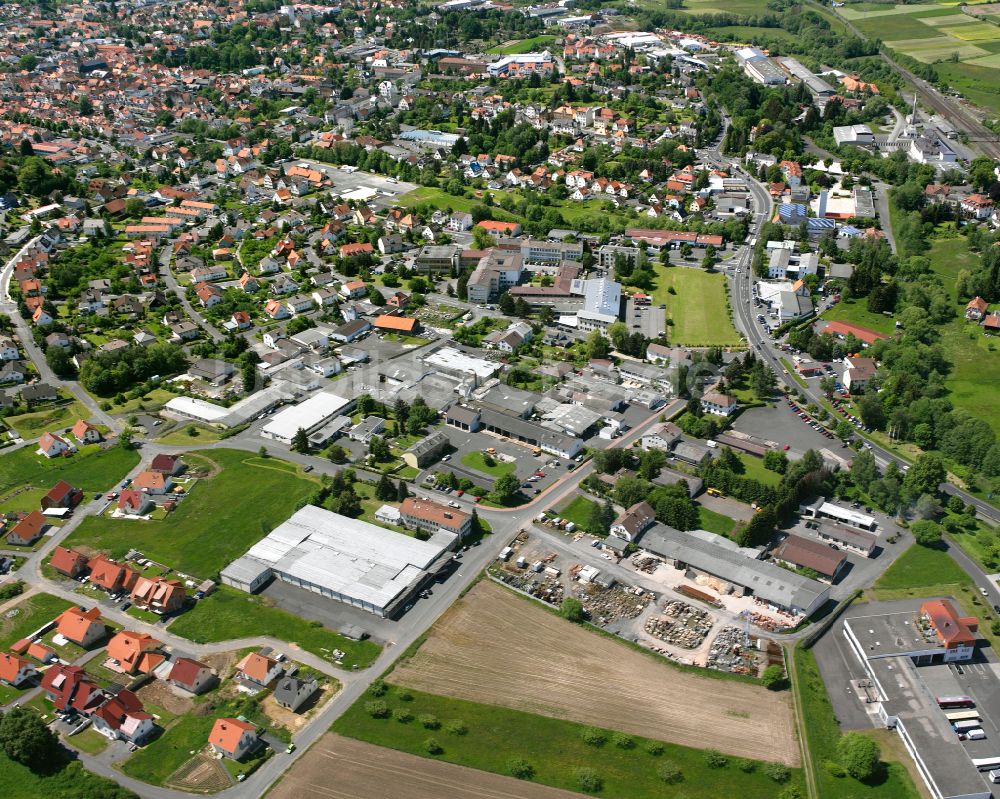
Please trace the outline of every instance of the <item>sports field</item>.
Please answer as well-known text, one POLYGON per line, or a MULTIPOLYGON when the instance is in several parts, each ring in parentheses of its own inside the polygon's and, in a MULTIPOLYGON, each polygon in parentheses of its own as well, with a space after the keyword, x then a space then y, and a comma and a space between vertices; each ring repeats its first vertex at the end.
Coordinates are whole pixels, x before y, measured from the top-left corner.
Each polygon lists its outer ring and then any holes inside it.
POLYGON ((731 755, 798 766, 799 754, 788 695, 747 683, 715 679, 675 669, 614 640, 569 623, 532 602, 489 582, 480 582, 442 618, 414 656, 398 665, 388 678, 393 683, 417 690, 608 728, 696 748, 714 748, 731 755))

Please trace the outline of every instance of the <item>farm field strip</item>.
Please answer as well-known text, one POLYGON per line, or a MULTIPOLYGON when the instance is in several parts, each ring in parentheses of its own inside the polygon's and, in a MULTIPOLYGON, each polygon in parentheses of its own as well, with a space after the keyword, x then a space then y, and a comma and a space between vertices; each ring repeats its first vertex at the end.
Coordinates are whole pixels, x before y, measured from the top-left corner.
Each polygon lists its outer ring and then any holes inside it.
POLYGON ((329 733, 291 770, 270 794, 273 799, 439 799, 445 795, 450 799, 575 799, 580 794, 417 756, 329 733), (337 774, 336 787, 330 786, 329 775, 337 774))
POLYGON ((788 696, 737 681, 721 684, 714 679, 676 670, 618 642, 573 625, 492 583, 482 582, 453 607, 414 656, 396 667, 388 681, 418 690, 601 726, 697 748, 715 748, 732 755, 799 765, 799 754, 788 696), (609 693, 606 685, 619 686, 609 693))

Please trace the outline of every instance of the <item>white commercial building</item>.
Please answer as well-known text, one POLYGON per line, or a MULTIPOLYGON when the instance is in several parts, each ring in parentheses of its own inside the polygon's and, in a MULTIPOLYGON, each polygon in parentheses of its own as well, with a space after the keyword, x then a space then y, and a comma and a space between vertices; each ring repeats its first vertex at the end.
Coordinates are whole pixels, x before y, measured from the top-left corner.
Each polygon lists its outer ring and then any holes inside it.
POLYGON ((597 330, 605 330, 613 323, 619 321, 621 304, 621 285, 617 282, 604 278, 581 281, 583 285, 584 303, 583 307, 577 314, 577 328, 584 331, 597 330))
POLYGON ((500 369, 501 364, 495 362, 469 355, 453 347, 443 347, 430 355, 426 356, 423 360, 426 365, 434 367, 446 374, 461 378, 474 376, 481 381, 489 379, 500 369))
POLYGON ((342 414, 354 403, 354 399, 348 399, 331 393, 321 392, 296 405, 287 407, 275 415, 261 430, 261 437, 277 440, 290 445, 299 429, 304 429, 307 434, 311 434, 336 417, 342 414))
POLYGON ((383 617, 390 615, 450 559, 450 550, 458 539, 455 534, 440 529, 424 541, 313 506, 307 505, 253 546, 244 556, 229 564, 220 574, 223 583, 248 592, 257 591, 273 577, 383 617))

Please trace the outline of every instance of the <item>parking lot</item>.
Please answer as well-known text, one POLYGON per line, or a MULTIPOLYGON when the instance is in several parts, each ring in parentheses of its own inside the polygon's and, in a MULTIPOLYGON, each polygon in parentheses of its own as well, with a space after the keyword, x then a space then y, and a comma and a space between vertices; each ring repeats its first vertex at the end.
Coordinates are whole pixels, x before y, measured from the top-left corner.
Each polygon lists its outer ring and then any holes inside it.
POLYGON ((656 339, 665 332, 665 311, 661 305, 638 305, 630 298, 627 303, 626 318, 631 332, 639 332, 649 339, 656 339))
POLYGON ((328 176, 333 184, 332 193, 348 199, 362 199, 377 210, 383 210, 395 204, 395 198, 415 189, 417 185, 359 170, 349 171, 339 167, 306 159, 298 159, 293 162, 306 168, 318 170, 328 176))
POLYGON ((783 446, 787 445, 789 449, 787 453, 790 459, 800 458, 807 450, 827 448, 837 453, 844 451, 843 457, 850 457, 850 451, 842 450, 840 440, 830 440, 804 423, 783 399, 773 407, 761 407, 746 409, 738 417, 733 425, 735 430, 757 437, 777 442, 783 446))

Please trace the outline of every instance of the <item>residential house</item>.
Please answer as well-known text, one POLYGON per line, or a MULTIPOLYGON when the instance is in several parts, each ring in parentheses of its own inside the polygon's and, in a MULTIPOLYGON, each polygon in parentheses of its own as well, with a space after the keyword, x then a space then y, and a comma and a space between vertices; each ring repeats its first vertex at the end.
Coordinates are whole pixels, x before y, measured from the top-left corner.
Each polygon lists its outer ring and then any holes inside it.
POLYGON ((980 297, 976 295, 967 305, 965 311, 965 319, 968 321, 981 321, 988 311, 988 303, 980 297))
POLYGON ((644 500, 630 507, 611 523, 610 534, 629 542, 635 541, 647 529, 656 522, 654 509, 644 500))
POLYGON ((132 489, 123 489, 117 501, 117 508, 123 515, 137 517, 144 516, 153 508, 155 504, 151 498, 146 494, 140 491, 132 489))
POLYGON ((119 594, 126 591, 131 591, 139 577, 139 573, 129 566, 112 561, 102 554, 89 560, 90 576, 90 582, 112 594, 119 594))
POLYGON ((413 335, 419 331, 419 320, 414 318, 387 314, 383 314, 376 317, 373 321, 373 325, 375 329, 387 332, 397 333, 403 335, 413 335))
POLYGON ((81 574, 86 568, 88 564, 88 558, 83 554, 72 549, 57 546, 54 551, 49 561, 49 565, 58 572, 71 578, 75 578, 81 574))
POLYGON ((729 395, 724 394, 717 392, 711 391, 705 393, 701 399, 701 407, 703 412, 723 416, 730 416, 737 410, 738 404, 736 399, 729 395))
POLYGON ((130 597, 134 604, 140 608, 163 614, 168 614, 178 611, 184 606, 187 596, 183 583, 178 580, 159 577, 152 578, 140 576, 136 581, 132 589, 130 597))
POLYGON ((668 422, 664 422, 652 428, 642 436, 641 442, 644 449, 657 449, 666 452, 671 450, 676 442, 681 439, 682 431, 675 424, 668 422))
POLYGON ((40 439, 37 453, 51 459, 52 458, 73 453, 77 450, 74 445, 57 435, 48 432, 44 432, 40 439))
POLYGON ((18 360, 20 356, 19 351, 12 338, 5 336, 0 336, 0 361, 9 361, 18 360))
POLYGON ((469 535, 472 527, 472 516, 468 513, 431 500, 424 500, 411 497, 407 497, 400 506, 401 517, 405 525, 410 528, 424 531, 432 534, 440 528, 456 534, 460 540, 469 535))
POLYGON ((36 678, 39 673, 34 667, 31 662, 17 655, 0 652, 0 683, 14 687, 18 687, 36 678))
POLYGON ((78 420, 74 425, 71 432, 80 444, 88 444, 99 443, 103 437, 100 432, 95 426, 84 420, 78 420))
POLYGON ((83 498, 83 490, 75 488, 65 481, 59 481, 40 501, 41 509, 45 510, 53 508, 74 508, 83 498))
POLYGON ((71 607, 58 616, 56 628, 57 632, 70 641, 82 647, 87 648, 103 638, 106 632, 106 628, 100 614, 100 608, 96 607, 86 610, 76 607, 71 607))
POLYGON ((108 665, 112 670, 131 675, 152 673, 167 658, 160 651, 161 643, 146 633, 123 630, 113 636, 107 646, 107 652, 110 663, 108 665))
POLYGON ((300 294, 289 298, 286 302, 288 309, 293 315, 297 315, 301 313, 313 310, 313 301, 311 295, 307 294, 300 294))
POLYGON ((153 734, 155 727, 153 716, 144 710, 141 702, 133 692, 122 688, 116 695, 107 699, 90 714, 93 727, 98 732, 113 740, 123 740, 133 744, 141 744, 153 734))
POLYGON ((150 470, 145 470, 137 475, 133 480, 132 487, 142 492, 154 495, 162 495, 167 493, 173 488, 173 482, 170 475, 161 472, 150 470))
POLYGON ((19 519, 5 537, 8 544, 22 546, 29 546, 42 536, 45 530, 49 526, 46 517, 38 510, 27 513, 19 519))
POLYGON ((165 454, 160 453, 154 457, 149 466, 149 470, 164 475, 174 476, 180 473, 184 468, 184 464, 179 455, 165 454))
POLYGON ((367 286, 363 280, 356 280, 343 283, 340 288, 340 293, 347 298, 360 298, 367 295, 367 286))
POLYGON ((166 679, 172 684, 192 694, 200 694, 214 686, 217 681, 217 677, 210 667, 203 663, 186 657, 181 657, 173 660, 166 679))
POLYGON ((275 299, 270 299, 265 305, 264 311, 267 316, 274 320, 288 319, 291 315, 287 306, 283 303, 275 299))
POLYGON ((248 654, 237 664, 234 676, 240 683, 240 690, 250 693, 255 693, 268 686, 282 675, 283 671, 281 664, 278 660, 270 656, 269 650, 263 650, 259 652, 253 652, 248 654))
POLYGON ((259 740, 256 726, 247 722, 232 718, 218 718, 215 723, 209 735, 209 743, 212 749, 217 753, 238 761, 257 747, 259 740))
POLYGON ((81 666, 57 663, 47 670, 42 677, 41 688, 57 710, 62 711, 70 709, 85 713, 91 712, 103 702, 106 696, 103 690, 95 683, 81 666))
POLYGON ((274 689, 273 696, 276 703, 292 712, 296 712, 312 698, 320 688, 315 678, 306 680, 288 676, 282 676, 274 689))

